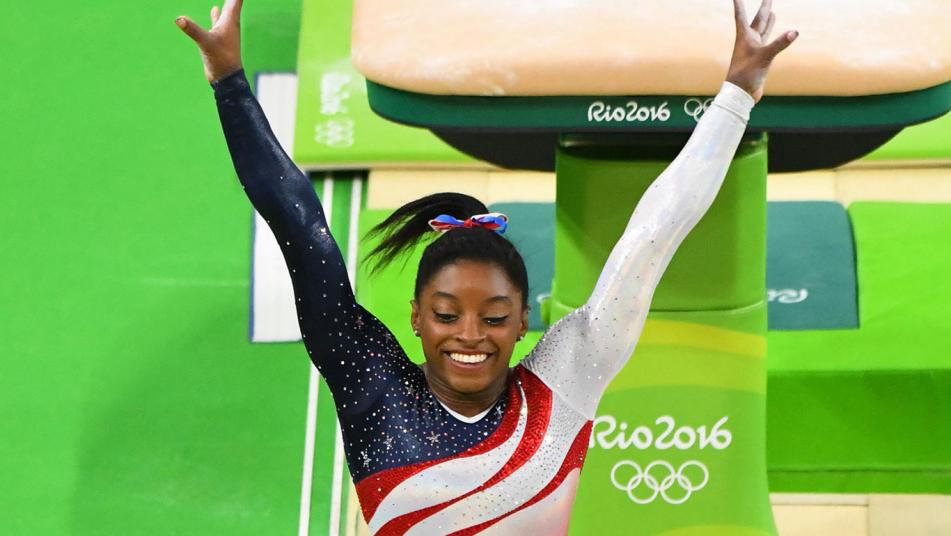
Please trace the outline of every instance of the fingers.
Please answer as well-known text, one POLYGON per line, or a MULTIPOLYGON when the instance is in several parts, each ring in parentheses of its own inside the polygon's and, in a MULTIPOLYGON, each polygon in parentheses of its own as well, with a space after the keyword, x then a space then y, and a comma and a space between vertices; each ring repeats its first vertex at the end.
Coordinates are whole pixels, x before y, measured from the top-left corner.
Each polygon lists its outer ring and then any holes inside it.
POLYGON ((225 19, 225 23, 230 23, 233 21, 236 23, 240 23, 240 14, 243 3, 243 0, 225 0, 222 10, 221 18, 225 19))
POLYGON ((771 12, 765 29, 761 34, 765 42, 768 37, 772 29, 776 19, 776 14, 771 12))
POLYGON ((797 39, 799 32, 797 31, 787 31, 778 37, 768 45, 765 48, 767 55, 770 60, 784 50, 797 39))
POLYGON ((768 23, 768 21, 771 15, 771 0, 764 0, 751 23, 753 30, 762 35, 763 35, 768 23))
POLYGON ((747 20, 744 7, 741 0, 733 0, 735 21, 738 29, 746 25, 746 20, 747 20))
POLYGON ((218 6, 216 5, 211 8, 211 13, 210 13, 212 24, 213 27, 216 24, 218 20, 220 15, 220 11, 218 6))
POLYGON ((186 16, 181 16, 176 19, 176 23, 182 30, 185 33, 197 43, 202 44, 207 36, 207 32, 186 16))

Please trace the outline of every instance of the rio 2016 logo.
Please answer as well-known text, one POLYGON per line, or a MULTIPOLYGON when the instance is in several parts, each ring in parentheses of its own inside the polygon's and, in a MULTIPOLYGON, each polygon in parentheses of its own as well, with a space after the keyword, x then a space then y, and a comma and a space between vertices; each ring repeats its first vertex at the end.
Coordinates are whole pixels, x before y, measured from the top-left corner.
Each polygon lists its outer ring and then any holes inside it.
MULTIPOLYGON (((594 420, 589 444, 590 448, 612 449, 665 450, 674 449, 678 450, 701 449, 723 450, 729 448, 733 438, 732 432, 725 428, 729 416, 722 417, 712 427, 702 426, 678 426, 672 416, 660 416, 653 422, 658 428, 643 425, 632 427, 610 415, 601 415, 594 420)), ((678 466, 665 460, 655 460, 644 465, 632 460, 620 460, 614 464, 609 478, 615 488, 626 493, 629 499, 637 504, 650 504, 659 498, 672 505, 684 504, 694 493, 706 486, 710 478, 709 472, 705 464, 698 460, 685 461, 678 466)))
POLYGON ((621 106, 612 106, 600 101, 595 101, 589 106, 587 116, 589 122, 626 122, 630 123, 641 122, 665 122, 670 119, 671 114, 666 101, 657 106, 645 107, 632 100, 621 106))
POLYGON ((342 72, 329 72, 323 74, 320 81, 320 115, 326 118, 316 123, 314 129, 314 140, 319 144, 336 149, 345 149, 354 145, 355 131, 355 123, 353 118, 349 116, 348 102, 351 96, 350 88, 354 81, 354 77, 348 73, 342 72))
POLYGON ((684 426, 677 427, 674 418, 670 416, 662 416, 655 419, 655 424, 664 427, 655 435, 654 429, 643 425, 632 428, 625 422, 618 423, 616 418, 610 415, 597 416, 593 423, 591 437, 589 441, 589 448, 599 447, 603 449, 627 449, 633 447, 640 450, 646 450, 652 446, 660 451, 674 448, 686 450, 696 446, 701 449, 710 447, 717 450, 726 449, 732 441, 732 433, 724 427, 728 419, 727 415, 717 421, 710 430, 705 426, 696 427, 684 426))
MULTIPOLYGON (((671 119, 671 112, 667 100, 656 106, 643 106, 633 99, 622 105, 613 105, 600 101, 591 102, 587 110, 587 122, 592 123, 645 123, 666 122, 671 119)), ((683 106, 683 113, 698 123, 702 116, 712 105, 714 98, 692 97, 685 100, 683 106)))
POLYGON ((783 304, 791 304, 800 303, 806 300, 809 296, 808 289, 804 288, 799 289, 767 289, 767 298, 768 302, 777 302, 783 304))

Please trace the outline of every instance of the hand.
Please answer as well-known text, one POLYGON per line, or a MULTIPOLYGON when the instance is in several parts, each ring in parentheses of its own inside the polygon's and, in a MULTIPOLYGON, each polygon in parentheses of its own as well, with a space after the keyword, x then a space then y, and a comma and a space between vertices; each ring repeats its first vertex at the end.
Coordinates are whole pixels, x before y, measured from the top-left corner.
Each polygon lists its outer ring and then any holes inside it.
POLYGON ((776 56, 790 45, 798 36, 798 31, 787 31, 767 45, 767 37, 775 21, 775 15, 771 10, 771 0, 764 0, 752 22, 748 25, 742 0, 733 0, 736 29, 736 38, 732 57, 726 80, 742 88, 758 102, 763 94, 763 86, 771 63, 776 56))
POLYGON ((212 27, 207 31, 185 16, 178 17, 175 22, 183 31, 196 42, 200 49, 206 78, 210 82, 220 79, 242 68, 240 41, 240 13, 243 0, 225 0, 223 8, 220 12, 218 6, 212 6, 211 11, 211 17, 212 27))

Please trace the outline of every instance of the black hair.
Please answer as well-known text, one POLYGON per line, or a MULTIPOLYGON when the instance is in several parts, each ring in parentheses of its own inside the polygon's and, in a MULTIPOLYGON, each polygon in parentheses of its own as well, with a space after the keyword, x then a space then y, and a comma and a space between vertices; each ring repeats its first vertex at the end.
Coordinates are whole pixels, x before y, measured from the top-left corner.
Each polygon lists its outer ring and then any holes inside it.
MULTIPOLYGON (((450 229, 428 244, 423 252, 417 272, 413 297, 419 298, 421 290, 440 269, 459 260, 467 260, 492 264, 501 268, 513 284, 521 291, 523 307, 528 308, 528 278, 524 260, 512 243, 501 235, 491 230, 479 227, 450 229)), ((399 208, 383 221, 368 232, 366 237, 382 236, 382 241, 365 257, 364 262, 376 260, 371 273, 378 271, 411 249, 425 239, 435 235, 428 222, 440 215, 447 214, 463 221, 476 214, 488 213, 488 209, 482 202, 468 195, 457 193, 436 193, 410 202, 399 208)))

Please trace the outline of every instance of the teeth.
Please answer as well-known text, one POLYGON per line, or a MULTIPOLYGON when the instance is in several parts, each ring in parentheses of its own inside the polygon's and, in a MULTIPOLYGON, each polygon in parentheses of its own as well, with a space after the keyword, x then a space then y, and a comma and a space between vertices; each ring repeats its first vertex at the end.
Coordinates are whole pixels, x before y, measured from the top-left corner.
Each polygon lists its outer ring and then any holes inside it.
POLYGON ((486 354, 472 354, 448 353, 449 357, 455 361, 473 364, 482 362, 487 359, 488 355, 486 354))

